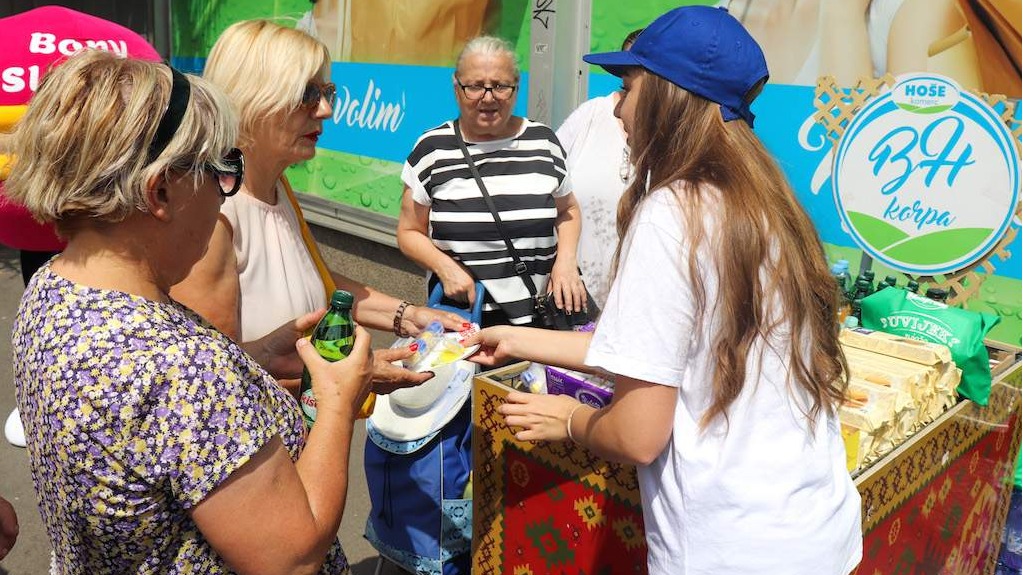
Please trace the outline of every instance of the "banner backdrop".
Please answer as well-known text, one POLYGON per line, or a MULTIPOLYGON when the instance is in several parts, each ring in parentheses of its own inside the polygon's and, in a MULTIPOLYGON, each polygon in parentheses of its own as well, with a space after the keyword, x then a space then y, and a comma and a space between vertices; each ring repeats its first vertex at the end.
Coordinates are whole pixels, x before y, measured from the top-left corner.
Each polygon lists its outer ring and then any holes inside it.
MULTIPOLYGON (((990 336, 1006 343, 1021 345, 1021 255, 1018 163, 1020 151, 1020 0, 852 0, 791 3, 771 0, 732 0, 729 7, 765 48, 772 80, 754 105, 756 131, 779 162, 817 226, 830 260, 848 259, 854 267, 872 261, 877 276, 908 274, 938 286, 953 283, 966 308, 998 314, 1003 319, 990 336), (859 193, 840 180, 857 176, 839 165, 837 187, 833 171, 840 141, 825 114, 841 116, 851 97, 859 97, 863 107, 907 74, 927 74, 954 87, 958 102, 982 102, 971 108, 991 131, 999 120, 1005 129, 955 159, 931 148, 955 138, 954 120, 931 130, 932 142, 904 144, 907 183, 917 194, 908 202, 889 207, 888 223, 902 231, 876 226, 866 233, 849 218, 859 193), (932 235, 934 247, 979 237, 958 262, 951 255, 947 265, 906 266, 896 257, 885 257, 883 249, 865 253, 866 237, 891 240, 880 248, 898 250, 915 217, 931 217, 930 231, 945 231, 945 222, 960 230, 957 235, 932 235), (974 205, 957 216, 937 206, 971 202, 986 173, 1002 174, 998 215, 974 205), (932 205, 912 204, 938 183, 945 195, 932 205), (971 265, 970 278, 946 276, 956 265, 971 265), (861 80, 888 78, 865 92, 861 80), (1005 95, 990 101, 979 98, 980 93, 1005 95)), ((210 47, 223 29, 237 20, 269 17, 313 32, 327 44, 334 59, 332 78, 339 88, 333 118, 325 123, 317 158, 288 170, 288 175, 297 190, 368 212, 397 217, 402 189, 400 168, 419 133, 457 115, 451 82, 455 58, 465 39, 481 32, 504 37, 514 44, 524 71, 515 114, 525 114, 528 89, 528 39, 531 20, 554 8, 554 0, 185 0, 172 3, 174 65, 200 73, 210 47)), ((591 50, 616 50, 626 34, 679 4, 727 4, 713 1, 592 0, 591 50)), ((620 80, 593 68, 588 82, 591 98, 619 88, 620 80)), ((908 247, 916 261, 929 262, 925 240, 908 247)), ((918 114, 918 138, 932 118, 918 114)), ((900 160, 878 163, 874 167, 892 171, 900 160)), ((848 114, 841 117, 842 133, 855 118, 848 114)))

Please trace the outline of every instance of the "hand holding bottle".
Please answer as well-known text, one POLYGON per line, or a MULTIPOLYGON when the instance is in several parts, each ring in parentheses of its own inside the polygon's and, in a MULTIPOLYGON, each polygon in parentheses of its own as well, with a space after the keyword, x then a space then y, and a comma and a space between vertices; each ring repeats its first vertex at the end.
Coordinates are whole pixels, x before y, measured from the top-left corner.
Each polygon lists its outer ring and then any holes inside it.
POLYGON ((370 391, 373 377, 373 358, 370 347, 371 337, 364 328, 356 326, 354 332, 354 342, 350 353, 344 359, 334 362, 324 359, 308 340, 302 339, 297 341, 296 346, 299 354, 311 376, 311 383, 316 400, 316 412, 319 418, 323 413, 332 412, 354 421, 370 391))

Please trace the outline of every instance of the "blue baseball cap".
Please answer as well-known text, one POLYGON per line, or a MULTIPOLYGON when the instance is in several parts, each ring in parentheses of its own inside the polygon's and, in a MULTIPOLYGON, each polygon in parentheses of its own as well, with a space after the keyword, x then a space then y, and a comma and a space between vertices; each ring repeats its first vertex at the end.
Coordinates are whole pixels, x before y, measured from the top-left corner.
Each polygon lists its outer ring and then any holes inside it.
POLYGON ((720 105, 723 119, 729 121, 742 118, 752 127, 754 117, 749 107, 752 100, 750 90, 769 75, 765 58, 759 45, 740 23, 723 8, 704 6, 684 6, 672 10, 655 19, 636 39, 628 51, 587 54, 583 61, 602 67, 610 73, 621 77, 629 67, 641 67, 688 91, 720 105))

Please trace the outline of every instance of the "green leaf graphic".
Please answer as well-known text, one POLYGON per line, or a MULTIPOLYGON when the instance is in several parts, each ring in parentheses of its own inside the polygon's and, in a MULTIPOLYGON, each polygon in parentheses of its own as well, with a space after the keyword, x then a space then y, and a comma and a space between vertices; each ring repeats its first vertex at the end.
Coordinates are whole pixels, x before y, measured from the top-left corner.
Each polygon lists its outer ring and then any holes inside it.
POLYGON ((898 107, 906 111, 919 114, 932 114, 942 112, 951 108, 951 105, 943 104, 934 106, 924 107, 915 106, 910 104, 902 103, 895 103, 898 107))
POLYGON ((991 234, 993 230, 989 228, 961 228, 934 232, 914 238, 882 250, 885 254, 898 261, 911 262, 918 265, 932 265, 955 260, 974 250, 984 242, 991 234))
POLYGON ((852 225, 862 238, 870 245, 881 251, 895 243, 910 237, 906 233, 884 220, 859 212, 849 211, 847 214, 852 225))

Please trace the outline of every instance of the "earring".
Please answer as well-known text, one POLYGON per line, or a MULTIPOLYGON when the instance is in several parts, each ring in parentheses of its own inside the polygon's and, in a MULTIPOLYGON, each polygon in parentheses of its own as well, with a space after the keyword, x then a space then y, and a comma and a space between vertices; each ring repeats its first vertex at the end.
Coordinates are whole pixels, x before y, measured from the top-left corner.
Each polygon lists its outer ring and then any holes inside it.
POLYGON ((619 169, 619 175, 622 182, 625 183, 629 181, 632 171, 632 166, 630 160, 630 152, 628 147, 624 147, 619 169))

